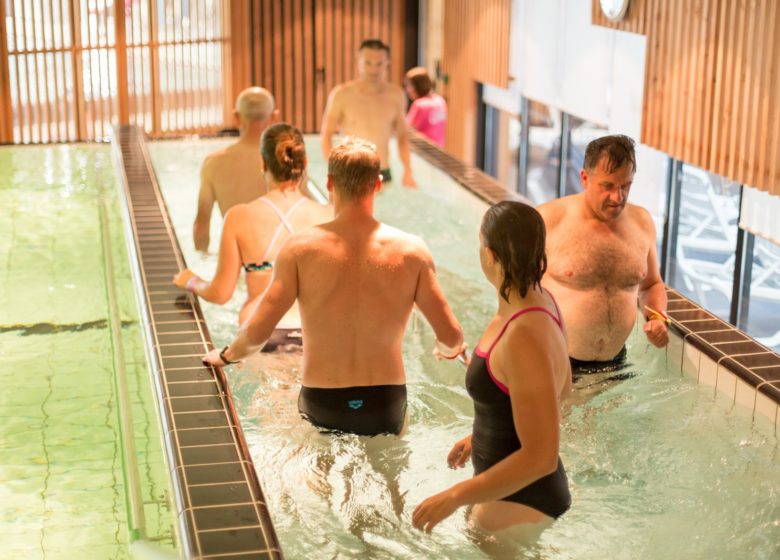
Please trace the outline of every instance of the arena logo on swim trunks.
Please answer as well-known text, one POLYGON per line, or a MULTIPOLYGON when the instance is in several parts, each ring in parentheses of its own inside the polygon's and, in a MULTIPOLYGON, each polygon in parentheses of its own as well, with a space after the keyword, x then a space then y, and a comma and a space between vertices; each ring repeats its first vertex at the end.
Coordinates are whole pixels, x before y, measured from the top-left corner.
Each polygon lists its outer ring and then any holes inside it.
POLYGON ((349 403, 348 404, 351 409, 356 410, 363 406, 364 402, 363 400, 351 400, 347 402, 349 403))

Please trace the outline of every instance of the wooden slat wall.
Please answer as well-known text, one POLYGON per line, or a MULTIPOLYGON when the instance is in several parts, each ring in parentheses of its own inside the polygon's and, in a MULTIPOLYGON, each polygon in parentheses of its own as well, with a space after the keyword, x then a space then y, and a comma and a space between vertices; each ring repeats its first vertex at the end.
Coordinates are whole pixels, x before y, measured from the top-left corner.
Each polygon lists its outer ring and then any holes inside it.
POLYGON ((266 88, 274 94, 282 119, 298 126, 305 132, 318 132, 328 92, 336 85, 354 79, 356 75, 357 50, 361 41, 367 38, 379 38, 391 46, 390 80, 400 85, 405 70, 402 65, 403 57, 403 0, 251 0, 252 72, 252 83, 244 83, 240 86, 258 85, 266 88))
MULTIPOLYGON (((0 26, 0 143, 9 143, 13 142, 13 118, 10 100, 9 79, 9 68, 7 63, 2 61, 8 61, 7 37, 6 26, 4 24, 0 26)), ((6 3, 0 0, 0 22, 6 22, 6 3)))
POLYGON ((231 77, 225 62, 228 0, 80 0, 0 0, 0 142, 27 143, 90 140, 108 137, 114 122, 140 124, 153 136, 214 131, 221 126, 229 114, 231 87, 222 87, 231 77), (166 16, 158 22, 158 9, 166 16))
POLYGON ((312 59, 312 33, 306 33, 305 28, 310 29, 313 16, 311 0, 252 0, 251 5, 251 23, 253 43, 251 60, 253 84, 264 87, 274 94, 282 119, 302 127, 308 131, 314 128, 313 108, 314 104, 314 65, 312 59))
POLYGON ((674 157, 741 183, 780 195, 780 7, 776 0, 747 0, 740 2, 729 0, 634 0, 627 19, 615 24, 606 21, 600 13, 597 0, 593 0, 593 23, 648 35, 641 141, 674 157))
POLYGON ((484 0, 477 2, 470 0, 448 0, 444 5, 443 72, 449 79, 442 89, 449 108, 446 144, 447 150, 467 163, 473 164, 475 160, 476 132, 476 83, 480 82, 506 88, 509 82, 509 37, 511 0, 484 0))

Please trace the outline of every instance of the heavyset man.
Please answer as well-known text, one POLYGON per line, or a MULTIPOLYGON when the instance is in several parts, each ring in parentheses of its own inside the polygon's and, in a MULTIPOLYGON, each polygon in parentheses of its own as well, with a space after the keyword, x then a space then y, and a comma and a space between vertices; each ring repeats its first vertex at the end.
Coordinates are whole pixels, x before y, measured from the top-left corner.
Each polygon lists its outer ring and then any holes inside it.
POLYGON ((634 141, 624 135, 613 135, 596 139, 588 145, 580 174, 583 192, 548 202, 538 208, 546 223, 547 235, 548 270, 543 283, 557 298, 567 324, 569 353, 575 375, 579 371, 600 371, 619 368, 625 360, 625 343, 636 321, 637 301, 648 319, 643 328, 648 340, 655 346, 663 348, 669 340, 663 312, 666 308, 666 291, 658 267, 655 230, 651 216, 645 209, 627 202, 636 167, 634 141))

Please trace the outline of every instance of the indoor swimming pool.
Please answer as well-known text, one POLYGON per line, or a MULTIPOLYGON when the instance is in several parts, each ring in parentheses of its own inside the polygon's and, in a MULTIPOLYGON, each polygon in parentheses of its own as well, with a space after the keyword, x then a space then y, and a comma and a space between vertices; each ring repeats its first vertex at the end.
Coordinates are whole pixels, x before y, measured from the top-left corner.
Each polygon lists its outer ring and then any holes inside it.
MULTIPOLYGON (((637 328, 628 343, 630 370, 637 374, 619 384, 576 396, 565 412, 560 453, 571 481, 573 507, 530 548, 511 550, 487 542, 484 551, 465 536, 466 524, 462 510, 445 521, 428 536, 411 528, 411 511, 425 497, 471 475, 470 467, 455 472, 446 468, 445 457, 453 442, 470 432, 473 408, 464 386, 464 368, 458 364, 437 362, 432 358, 433 334, 425 322, 413 320, 404 340, 404 360, 409 388, 410 429, 404 437, 323 436, 299 417, 296 404, 300 380, 297 354, 257 356, 245 368, 227 368, 237 408, 286 558, 486 558, 490 557, 583 559, 688 558, 770 559, 780 556, 780 472, 774 424, 724 398, 667 365, 665 352, 651 347, 637 328)), ((377 198, 376 213, 380 220, 422 236, 434 254, 440 281, 472 348, 496 306, 495 295, 479 268, 477 230, 486 205, 437 169, 413 155, 413 167, 419 190, 408 190, 391 183, 377 198)), ((191 234, 197 199, 199 166, 207 154, 227 144, 231 140, 191 140, 149 143, 149 151, 189 268, 209 279, 215 271, 220 219, 213 218, 210 255, 196 254, 191 234)), ((233 337, 243 296, 242 287, 226 307, 201 302, 216 346, 223 346, 233 337)), ((312 180, 324 186, 325 171, 316 137, 306 139, 312 180)))
POLYGON ((168 550, 173 547, 172 516, 168 503, 168 482, 130 276, 110 146, 83 144, 66 146, 0 148, 0 190, 3 212, 0 221, 0 361, 0 380, 3 386, 0 428, 0 558, 50 559, 129 558, 129 542, 145 538, 168 550), (141 494, 128 496, 132 476, 141 494))

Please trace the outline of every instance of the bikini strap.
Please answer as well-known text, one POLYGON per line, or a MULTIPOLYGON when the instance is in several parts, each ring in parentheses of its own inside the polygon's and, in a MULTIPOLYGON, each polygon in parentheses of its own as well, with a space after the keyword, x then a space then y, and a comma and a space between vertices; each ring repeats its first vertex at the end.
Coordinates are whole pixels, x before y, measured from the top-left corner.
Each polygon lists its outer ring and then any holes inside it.
POLYGON ((262 259, 263 262, 271 260, 269 258, 282 231, 282 227, 287 228, 290 233, 294 233, 294 231, 288 220, 294 213, 306 200, 305 198, 301 198, 289 208, 287 212, 284 215, 277 206, 271 201, 265 197, 261 197, 259 200, 270 206, 280 220, 268 245, 265 253, 262 259))
POLYGON ((265 197, 260 198, 260 200, 270 207, 275 213, 280 221, 279 225, 287 228, 292 233, 294 228, 289 224, 288 219, 294 212, 301 203, 305 202, 305 198, 302 198, 290 207, 290 209, 284 215, 279 208, 272 201, 265 197))

